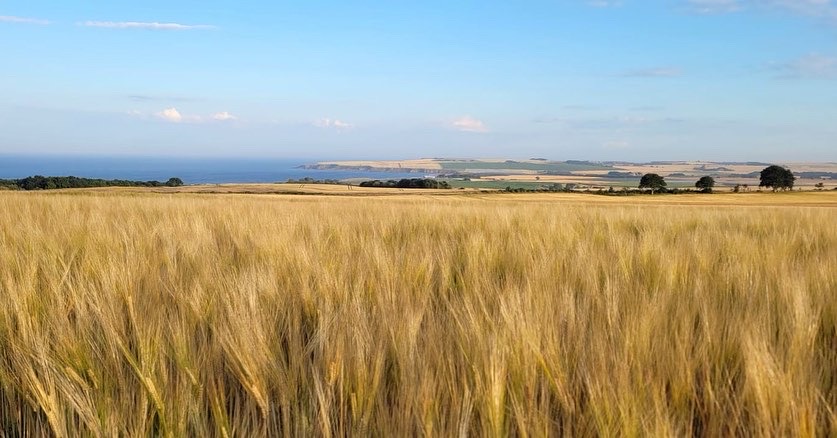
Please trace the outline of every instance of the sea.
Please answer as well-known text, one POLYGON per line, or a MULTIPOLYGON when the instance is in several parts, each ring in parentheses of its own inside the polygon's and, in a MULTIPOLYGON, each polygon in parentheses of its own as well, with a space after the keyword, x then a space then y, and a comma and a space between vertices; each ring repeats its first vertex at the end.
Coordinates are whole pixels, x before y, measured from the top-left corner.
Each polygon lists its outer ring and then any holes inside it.
POLYGON ((0 155, 0 179, 18 179, 36 175, 49 176, 73 176, 91 178, 136 180, 145 181, 154 180, 163 182, 172 177, 178 177, 188 184, 257 183, 272 183, 311 178, 318 180, 333 179, 393 179, 422 177, 422 174, 371 171, 302 169, 302 165, 315 163, 320 160, 285 159, 215 158, 112 157, 68 156, 44 156, 0 155))

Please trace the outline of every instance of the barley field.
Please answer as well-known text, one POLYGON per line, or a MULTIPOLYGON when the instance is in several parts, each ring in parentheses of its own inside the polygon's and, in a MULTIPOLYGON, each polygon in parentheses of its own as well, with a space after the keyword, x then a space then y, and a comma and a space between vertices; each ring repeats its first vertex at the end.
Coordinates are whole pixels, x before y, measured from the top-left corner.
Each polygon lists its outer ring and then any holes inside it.
POLYGON ((624 201, 583 195, 317 196, 74 191, 49 193, 0 192, 0 436, 638 436, 834 436, 837 432, 837 196, 828 193, 674 197, 624 201))

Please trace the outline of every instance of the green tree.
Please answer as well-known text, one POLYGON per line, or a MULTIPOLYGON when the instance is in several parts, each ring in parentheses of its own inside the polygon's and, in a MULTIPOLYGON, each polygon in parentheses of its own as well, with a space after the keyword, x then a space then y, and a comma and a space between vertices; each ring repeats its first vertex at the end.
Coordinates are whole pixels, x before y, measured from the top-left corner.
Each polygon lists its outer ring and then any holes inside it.
POLYGON ((652 193, 657 190, 664 189, 667 185, 663 177, 657 174, 653 173, 649 173, 642 176, 639 184, 639 188, 648 188, 652 189, 652 193))
POLYGON ((171 177, 165 184, 166 186, 171 187, 179 187, 184 185, 183 181, 179 178, 175 177, 171 177))
POLYGON ((789 190, 793 188, 795 180, 796 179, 790 169, 775 165, 771 165, 760 172, 760 187, 770 187, 775 191, 780 189, 785 190, 789 190))
POLYGON ((707 193, 711 193, 713 188, 715 185, 715 181, 713 177, 709 176, 703 176, 695 183, 695 187, 702 190, 702 191, 707 193))

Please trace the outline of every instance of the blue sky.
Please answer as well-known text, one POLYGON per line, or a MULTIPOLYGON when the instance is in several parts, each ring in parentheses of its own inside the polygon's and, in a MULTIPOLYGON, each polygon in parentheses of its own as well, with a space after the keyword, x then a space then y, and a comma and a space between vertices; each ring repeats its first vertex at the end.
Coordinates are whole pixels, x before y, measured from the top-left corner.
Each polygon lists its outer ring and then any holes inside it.
POLYGON ((297 158, 546 157, 554 159, 634 160, 700 159, 725 160, 837 161, 837 2, 826 0, 608 0, 363 2, 335 1, 69 1, 5 0, 0 5, 0 153, 281 157, 297 158))

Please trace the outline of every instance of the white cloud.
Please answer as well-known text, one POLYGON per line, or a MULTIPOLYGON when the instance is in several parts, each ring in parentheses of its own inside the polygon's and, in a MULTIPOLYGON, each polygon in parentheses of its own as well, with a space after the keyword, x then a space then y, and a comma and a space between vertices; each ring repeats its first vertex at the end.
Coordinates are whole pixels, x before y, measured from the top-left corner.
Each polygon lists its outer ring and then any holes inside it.
POLYGON ((452 127, 460 131, 469 132, 488 132, 488 129, 484 123, 480 120, 474 118, 470 116, 464 116, 455 120, 451 123, 452 127))
POLYGON ((46 25, 50 24, 50 21, 41 19, 30 18, 13 16, 0 16, 0 22, 26 24, 46 25))
POLYGON ((182 115, 175 107, 165 109, 161 112, 155 113, 155 116, 170 122, 179 123, 184 120, 182 115))
POLYGON ((77 24, 81 26, 90 27, 118 29, 136 29, 159 30, 207 30, 216 29, 216 27, 211 25, 188 25, 176 23, 142 22, 135 22, 131 21, 123 22, 101 21, 86 21, 77 24))
POLYGON ((787 62, 770 64, 769 68, 777 73, 777 77, 783 79, 837 79, 837 56, 827 56, 815 54, 811 54, 787 62))
POLYGON ((228 112, 224 111, 225 112, 220 112, 213 115, 212 119, 216 121, 235 121, 239 118, 235 116, 228 112))
POLYGON ((354 128, 353 124, 341 120, 326 118, 313 121, 312 125, 316 127, 328 129, 336 129, 341 130, 354 128))

